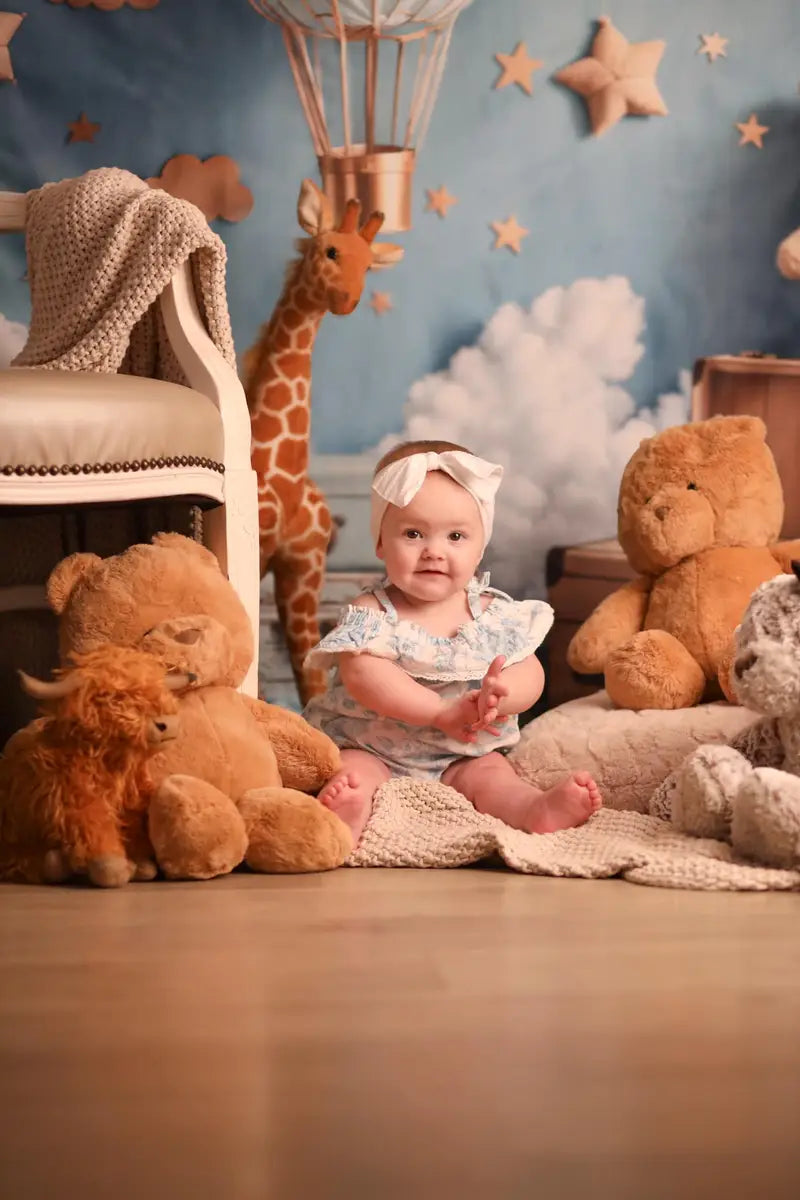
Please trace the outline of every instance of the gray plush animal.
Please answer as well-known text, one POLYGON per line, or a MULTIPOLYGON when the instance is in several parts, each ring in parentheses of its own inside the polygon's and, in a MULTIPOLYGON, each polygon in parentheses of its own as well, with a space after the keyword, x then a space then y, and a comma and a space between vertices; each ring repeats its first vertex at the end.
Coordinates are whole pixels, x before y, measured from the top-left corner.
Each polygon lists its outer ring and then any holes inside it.
POLYGON ((727 745, 702 745, 651 796, 650 811, 691 835, 729 840, 737 854, 784 868, 800 864, 800 561, 792 563, 793 574, 778 576, 760 586, 753 594, 736 635, 736 651, 731 680, 739 702, 764 716, 727 745))

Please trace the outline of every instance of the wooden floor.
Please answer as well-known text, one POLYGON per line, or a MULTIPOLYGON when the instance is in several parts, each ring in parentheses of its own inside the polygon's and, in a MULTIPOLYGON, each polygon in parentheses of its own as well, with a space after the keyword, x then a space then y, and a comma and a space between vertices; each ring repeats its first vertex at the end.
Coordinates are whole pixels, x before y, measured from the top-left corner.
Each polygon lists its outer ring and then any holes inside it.
POLYGON ((317 877, 271 878, 243 875, 203 885, 132 885, 118 892, 3 887, 0 897, 0 1192, 4 1200, 161 1200, 428 1200, 551 1200, 779 1200, 800 1195, 800 896, 670 892, 627 884, 527 878, 485 868, 455 872, 343 871, 317 877))

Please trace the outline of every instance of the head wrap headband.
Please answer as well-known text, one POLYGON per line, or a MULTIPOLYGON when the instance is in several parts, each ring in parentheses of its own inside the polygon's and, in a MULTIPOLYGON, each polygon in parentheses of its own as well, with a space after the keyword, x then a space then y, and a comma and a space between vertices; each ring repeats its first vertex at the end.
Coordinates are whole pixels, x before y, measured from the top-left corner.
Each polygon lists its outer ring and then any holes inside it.
POLYGON ((483 527, 484 549, 490 539, 493 525, 495 496, 503 475, 502 466, 484 460, 464 451, 448 451, 439 452, 419 452, 390 463, 379 471, 373 481, 371 496, 371 532, 373 543, 377 547, 383 518, 389 504, 402 508, 408 506, 421 489, 429 472, 439 470, 450 476, 474 498, 479 510, 483 527))

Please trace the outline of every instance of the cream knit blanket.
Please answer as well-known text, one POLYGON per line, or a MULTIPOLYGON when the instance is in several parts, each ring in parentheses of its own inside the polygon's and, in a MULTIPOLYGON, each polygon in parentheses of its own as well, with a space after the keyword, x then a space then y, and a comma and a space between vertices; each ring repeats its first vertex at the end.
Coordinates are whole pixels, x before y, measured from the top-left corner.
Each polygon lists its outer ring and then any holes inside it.
POLYGON ((580 828, 547 835, 533 835, 512 830, 497 819, 478 813, 458 792, 441 784, 402 779, 389 782, 377 792, 373 813, 361 841, 348 863, 355 867, 395 867, 438 868, 463 866, 497 855, 508 866, 523 873, 580 878, 603 878, 621 875, 625 880, 648 885, 699 890, 783 890, 800 888, 800 872, 768 868, 736 860, 728 843, 685 837, 667 823, 647 815, 603 809, 580 828))
POLYGON ((153 189, 136 176, 119 168, 100 168, 80 177, 46 185, 27 194, 26 241, 32 312, 28 341, 12 365, 114 373, 121 372, 184 383, 185 379, 166 338, 160 313, 154 304, 178 268, 190 258, 198 306, 212 340, 234 370, 236 363, 225 291, 226 249, 198 208, 159 189, 153 189))

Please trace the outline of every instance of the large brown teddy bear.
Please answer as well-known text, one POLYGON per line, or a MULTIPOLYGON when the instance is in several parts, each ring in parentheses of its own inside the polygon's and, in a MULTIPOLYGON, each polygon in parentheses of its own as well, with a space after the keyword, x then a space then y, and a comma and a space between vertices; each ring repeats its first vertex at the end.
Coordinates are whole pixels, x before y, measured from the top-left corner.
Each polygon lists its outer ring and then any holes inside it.
POLYGON ((568 663, 577 673, 604 674, 606 690, 619 707, 637 710, 683 708, 730 693, 727 677, 733 651, 733 636, 755 587, 789 568, 790 559, 800 557, 800 542, 776 544, 784 513, 782 486, 761 419, 749 417, 719 417, 668 429, 642 442, 625 468, 619 490, 618 539, 638 577, 607 597, 577 631, 568 648, 568 663))
POLYGON ((176 534, 158 534, 151 545, 137 545, 107 560, 86 552, 72 555, 56 566, 47 583, 48 602, 59 616, 61 660, 109 642, 146 650, 163 660, 169 668, 194 674, 197 679, 179 701, 179 734, 152 762, 155 781, 161 784, 149 809, 149 832, 159 869, 170 878, 203 879, 226 873, 244 861, 254 870, 269 872, 315 871, 340 866, 352 851, 351 835, 343 822, 308 793, 316 792, 339 766, 339 752, 332 742, 297 715, 237 692, 253 656, 252 634, 245 610, 211 552, 201 545, 176 534))

